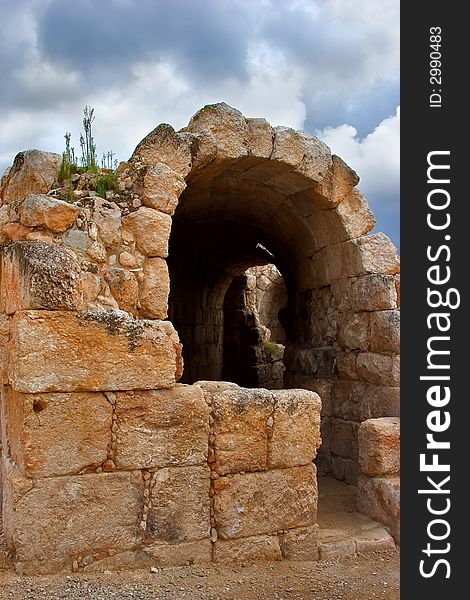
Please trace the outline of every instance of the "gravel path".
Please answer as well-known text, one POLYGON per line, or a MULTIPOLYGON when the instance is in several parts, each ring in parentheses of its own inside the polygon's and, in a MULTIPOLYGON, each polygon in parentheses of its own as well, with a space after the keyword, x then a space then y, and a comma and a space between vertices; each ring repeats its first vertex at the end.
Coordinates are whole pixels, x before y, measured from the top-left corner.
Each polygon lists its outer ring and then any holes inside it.
POLYGON ((396 551, 378 553, 360 554, 345 558, 319 562, 297 563, 285 561, 278 563, 255 563, 239 566, 212 565, 207 567, 176 567, 156 568, 155 572, 141 571, 65 576, 20 577, 11 572, 0 572, 0 600, 9 600, 194 600, 399 600, 399 557, 396 551))

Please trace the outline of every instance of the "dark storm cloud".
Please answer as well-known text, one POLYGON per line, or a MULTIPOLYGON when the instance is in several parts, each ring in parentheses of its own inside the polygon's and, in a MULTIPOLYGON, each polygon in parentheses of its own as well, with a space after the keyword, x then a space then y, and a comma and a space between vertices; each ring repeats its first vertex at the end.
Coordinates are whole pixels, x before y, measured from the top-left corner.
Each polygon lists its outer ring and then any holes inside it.
POLYGON ((190 0, 141 0, 137 2, 89 1, 51 0, 38 23, 38 45, 44 57, 78 71, 87 71, 104 78, 104 83, 108 82, 107 73, 112 72, 114 77, 124 76, 136 61, 165 60, 173 61, 190 79, 199 80, 229 77, 246 78, 246 58, 247 44, 250 37, 250 21, 244 7, 249 8, 249 4, 226 1, 190 0))

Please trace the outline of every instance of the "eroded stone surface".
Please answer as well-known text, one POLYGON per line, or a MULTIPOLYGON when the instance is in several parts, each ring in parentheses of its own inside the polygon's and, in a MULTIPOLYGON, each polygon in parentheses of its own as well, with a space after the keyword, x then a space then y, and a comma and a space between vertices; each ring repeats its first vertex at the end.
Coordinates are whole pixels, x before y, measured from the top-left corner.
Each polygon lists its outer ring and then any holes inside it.
POLYGON ((166 319, 168 310, 168 299, 170 288, 170 282, 168 268, 166 261, 157 257, 155 258, 149 258, 146 262, 143 271, 143 278, 139 287, 140 313, 143 317, 153 319, 166 319))
POLYGON ((171 217, 165 213, 146 207, 141 207, 136 211, 123 218, 123 224, 134 236, 136 240, 136 245, 140 252, 150 257, 158 256, 164 258, 168 255, 168 243, 171 226, 171 217))
POLYGON ((321 400, 316 393, 305 390, 273 390, 276 403, 273 418, 273 425, 269 451, 269 464, 271 468, 283 468, 309 464, 315 458, 317 448, 321 445, 320 428, 320 422, 321 400))
POLYGON ((399 477, 392 476, 386 477, 370 477, 366 475, 360 475, 358 482, 358 491, 357 502, 358 510, 378 520, 388 526, 393 537, 399 544, 400 538, 400 481, 399 477))
POLYGON ((281 560, 282 556, 278 538, 275 536, 255 536, 246 538, 225 540, 218 540, 214 546, 214 561, 220 563, 227 563, 251 561, 257 560, 272 561, 281 560))
POLYGON ((124 389, 155 389, 174 386, 181 350, 174 330, 170 323, 159 321, 136 321, 123 312, 77 313, 58 311, 23 311, 12 318, 10 353, 16 357, 10 364, 9 380, 16 390, 26 392, 65 391, 94 391, 124 389))
POLYGON ((76 310, 80 308, 82 301, 80 267, 73 253, 60 246, 43 242, 28 242, 24 241, 12 244, 3 250, 2 259, 0 307, 2 311, 11 314, 19 310, 36 309, 61 310, 65 309, 76 310))
POLYGON ((192 466, 188 467, 174 467, 158 469, 155 476, 155 484, 151 492, 151 506, 148 512, 146 535, 150 540, 172 543, 208 538, 210 525, 209 502, 209 470, 207 466, 192 466))
POLYGON ((13 164, 8 173, 4 182, 2 179, 2 197, 3 203, 7 204, 17 200, 23 200, 28 194, 33 193, 39 194, 46 193, 50 190, 58 177, 61 160, 60 154, 44 152, 37 150, 27 150, 18 154, 15 158, 13 164))
POLYGON ((6 434, 11 454, 23 475, 33 478, 49 477, 76 473, 83 469, 97 467, 106 460, 108 448, 111 442, 112 407, 103 394, 82 392, 78 393, 26 394, 9 390, 5 395, 6 434))
POLYGON ((54 232, 63 232, 73 225, 79 212, 79 207, 74 205, 45 195, 33 194, 29 194, 24 201, 18 206, 18 212, 20 221, 24 226, 31 227, 44 227, 54 232))
POLYGON ((125 392, 117 393, 116 409, 117 439, 115 463, 119 469, 151 468, 175 465, 198 465, 206 463, 209 429, 209 410, 199 386, 178 385, 172 389, 125 392))
POLYGON ((363 422, 360 427, 358 433, 359 447, 359 464, 363 473, 372 476, 378 476, 399 474, 400 470, 400 420, 397 418, 391 417, 387 418, 371 419, 363 422))
POLYGON ((40 479, 33 481, 22 478, 11 464, 6 470, 5 487, 6 505, 4 525, 8 541, 14 540, 17 561, 26 561, 78 557, 103 548, 125 550, 134 547, 143 490, 130 473, 107 473, 40 479))
POLYGON ((218 533, 222 539, 238 538, 276 533, 287 529, 310 526, 316 522, 317 496, 316 471, 313 464, 307 466, 256 473, 237 474, 216 479, 214 483, 214 507, 218 533))

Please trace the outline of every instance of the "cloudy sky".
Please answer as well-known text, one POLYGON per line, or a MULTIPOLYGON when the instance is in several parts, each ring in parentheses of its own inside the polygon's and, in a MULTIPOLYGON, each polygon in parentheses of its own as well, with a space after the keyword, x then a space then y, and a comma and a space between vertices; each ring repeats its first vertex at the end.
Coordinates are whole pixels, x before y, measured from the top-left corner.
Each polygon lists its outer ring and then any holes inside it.
POLYGON ((267 118, 273 125, 287 125, 319 136, 361 175, 361 186, 378 218, 377 229, 386 232, 398 245, 399 235, 398 174, 399 170, 399 0, 0 0, 0 172, 4 171, 19 150, 33 148, 62 152, 64 131, 70 131, 77 151, 83 108, 87 103, 96 109, 95 136, 99 154, 111 148, 121 161, 127 159, 139 141, 160 122, 168 122, 177 129, 186 125, 192 114, 205 104, 223 101, 241 110, 246 116, 267 118))

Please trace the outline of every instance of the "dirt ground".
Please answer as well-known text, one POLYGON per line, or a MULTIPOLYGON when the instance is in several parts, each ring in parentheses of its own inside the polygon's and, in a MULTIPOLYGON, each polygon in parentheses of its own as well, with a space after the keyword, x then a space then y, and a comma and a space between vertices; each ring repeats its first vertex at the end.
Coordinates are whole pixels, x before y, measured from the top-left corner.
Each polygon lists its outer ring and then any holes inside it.
POLYGON ((285 561, 277 563, 254 563, 237 566, 172 567, 158 568, 155 573, 147 571, 62 576, 21 577, 11 572, 0 573, 0 599, 5 600, 54 600, 58 599, 77 600, 220 600, 399 600, 399 556, 397 551, 388 551, 356 555, 323 561, 295 563, 285 561))

